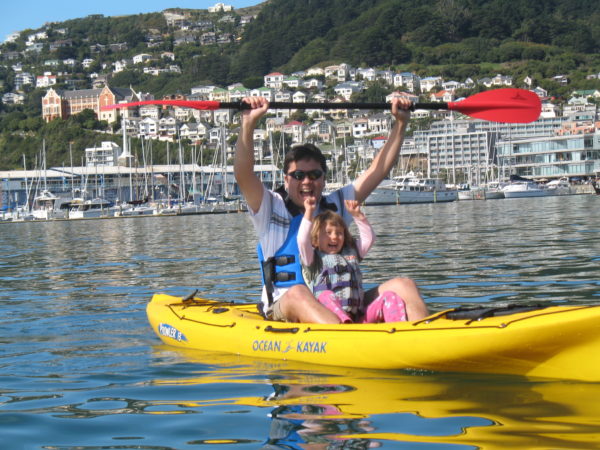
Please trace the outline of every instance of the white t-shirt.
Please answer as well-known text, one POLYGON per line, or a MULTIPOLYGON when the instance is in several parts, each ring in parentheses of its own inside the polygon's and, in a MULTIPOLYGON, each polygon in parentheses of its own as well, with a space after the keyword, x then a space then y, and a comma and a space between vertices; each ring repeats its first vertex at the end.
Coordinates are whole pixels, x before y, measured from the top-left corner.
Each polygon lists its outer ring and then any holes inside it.
MULTIPOLYGON (((263 195, 261 205, 258 211, 254 213, 249 209, 250 217, 258 235, 264 258, 266 259, 274 255, 277 250, 282 246, 287 236, 292 219, 291 215, 287 209, 284 201, 280 195, 270 190, 263 186, 263 195)), ((345 200, 355 200, 355 194, 354 186, 350 184, 329 194, 324 196, 325 202, 335 204, 337 208, 337 212, 341 214, 347 224, 351 224, 353 219, 343 206, 345 200)), ((276 301, 284 294, 287 288, 279 288, 275 287, 273 294, 273 300, 276 301)), ((268 299, 263 285, 262 300, 266 310, 268 306, 268 299)))

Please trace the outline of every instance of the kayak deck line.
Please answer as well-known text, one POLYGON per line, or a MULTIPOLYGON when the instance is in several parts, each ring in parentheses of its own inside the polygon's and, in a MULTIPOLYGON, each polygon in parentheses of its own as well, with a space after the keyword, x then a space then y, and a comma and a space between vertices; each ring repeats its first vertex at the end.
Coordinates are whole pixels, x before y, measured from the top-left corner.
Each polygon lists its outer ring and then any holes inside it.
MULTIPOLYGON (((467 329, 506 328, 515 323, 526 320, 530 320, 540 316, 566 313, 583 309, 600 308, 600 305, 586 305, 571 307, 562 310, 542 311, 551 307, 546 305, 524 306, 509 305, 505 307, 461 308, 446 310, 435 313, 418 321, 409 321, 401 323, 417 327, 423 324, 428 325, 435 320, 442 318, 456 322, 465 321, 459 326, 449 326, 407 329, 399 329, 395 327, 387 329, 363 329, 364 325, 374 325, 357 323, 345 324, 340 328, 330 328, 326 327, 313 328, 315 324, 297 324, 301 326, 279 328, 269 324, 264 327, 264 332, 281 333, 298 333, 302 327, 302 333, 317 332, 343 332, 348 331, 366 333, 372 332, 393 334, 399 332, 430 331, 437 331, 457 329, 467 329), (486 325, 479 323, 485 318, 502 316, 520 313, 528 313, 533 311, 539 311, 538 313, 524 317, 519 317, 494 325, 486 325), (469 318, 468 313, 476 313, 480 311, 485 314, 469 318), (494 313, 500 313, 500 316, 490 315, 494 313), (476 326, 471 326, 474 322, 476 326)), ((220 302, 201 299, 191 298, 168 305, 169 308, 178 319, 205 325, 226 328, 232 328, 236 326, 236 321, 229 324, 219 324, 196 320, 179 313, 172 307, 183 306, 182 310, 197 307, 206 307, 208 312, 219 314, 228 312, 231 307, 237 311, 247 308, 247 312, 258 316, 258 320, 269 323, 285 324, 291 322, 272 321, 264 319, 261 314, 252 310, 258 310, 260 304, 252 303, 220 302)), ((257 325, 255 329, 260 330, 262 325, 257 325)), ((384 325, 383 322, 376 325, 384 325)))
MULTIPOLYGON (((183 306, 185 310, 190 307, 197 306, 207 306, 207 303, 198 304, 194 303, 189 303, 185 299, 184 301, 168 305, 167 306, 176 317, 180 320, 190 321, 196 323, 203 325, 214 326, 225 328, 232 328, 236 326, 235 321, 231 324, 227 325, 216 324, 189 318, 184 315, 179 314, 174 308, 176 306, 183 306)), ((218 307, 211 305, 209 307, 213 309, 212 313, 216 313, 213 311, 218 307)), ((226 310, 217 313, 227 312, 228 308, 224 309, 226 310)), ((188 299, 191 301, 197 301, 194 299, 188 299)), ((231 302, 227 305, 234 305, 231 302)))

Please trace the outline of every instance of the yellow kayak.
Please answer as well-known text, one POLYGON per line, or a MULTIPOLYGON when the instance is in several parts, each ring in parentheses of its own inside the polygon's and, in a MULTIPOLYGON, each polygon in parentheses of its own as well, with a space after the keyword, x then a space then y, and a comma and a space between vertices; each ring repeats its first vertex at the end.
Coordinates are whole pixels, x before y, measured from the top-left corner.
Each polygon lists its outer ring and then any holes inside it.
POLYGON ((473 310, 451 310, 440 312, 420 321, 373 324, 351 324, 329 325, 287 323, 264 320, 255 304, 232 303, 193 298, 184 299, 156 293, 147 307, 147 315, 152 328, 164 343, 175 346, 257 357, 339 366, 378 369, 420 369, 436 371, 510 374, 534 377, 573 379, 585 381, 600 381, 600 306, 564 306, 517 308, 481 308, 473 310))

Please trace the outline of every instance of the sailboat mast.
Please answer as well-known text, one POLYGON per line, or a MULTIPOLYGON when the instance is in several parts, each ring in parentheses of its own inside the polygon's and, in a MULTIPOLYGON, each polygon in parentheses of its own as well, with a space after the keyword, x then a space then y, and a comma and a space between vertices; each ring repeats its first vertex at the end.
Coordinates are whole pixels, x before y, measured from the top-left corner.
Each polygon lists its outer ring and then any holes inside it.
POLYGON ((25 176, 25 182, 26 202, 26 210, 29 211, 29 198, 30 194, 29 190, 27 173, 26 164, 26 158, 24 153, 23 156, 23 165, 25 176))
POLYGON ((42 148, 43 154, 43 158, 44 176, 44 190, 47 191, 47 162, 46 157, 45 138, 43 141, 43 150, 42 148))
POLYGON ((230 195, 228 194, 227 171, 227 156, 225 134, 225 128, 223 125, 221 128, 221 136, 222 158, 222 169, 223 191, 223 200, 230 195))

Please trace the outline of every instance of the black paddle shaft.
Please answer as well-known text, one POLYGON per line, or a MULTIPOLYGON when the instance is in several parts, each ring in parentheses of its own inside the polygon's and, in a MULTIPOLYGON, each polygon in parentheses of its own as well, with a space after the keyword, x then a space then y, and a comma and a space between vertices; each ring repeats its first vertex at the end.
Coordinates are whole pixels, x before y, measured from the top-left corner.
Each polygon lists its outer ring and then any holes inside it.
MULTIPOLYGON (((269 109, 299 109, 303 110, 310 109, 319 109, 323 110, 330 109, 373 109, 386 110, 390 108, 390 103, 355 103, 351 102, 329 103, 324 103, 310 102, 306 103, 298 102, 269 102, 269 109)), ((410 109, 413 111, 416 109, 439 110, 448 110, 448 103, 442 102, 436 102, 434 103, 417 103, 412 105, 410 109)), ((220 109, 236 109, 240 110, 247 109, 251 109, 250 103, 242 102, 220 102, 220 109)))

